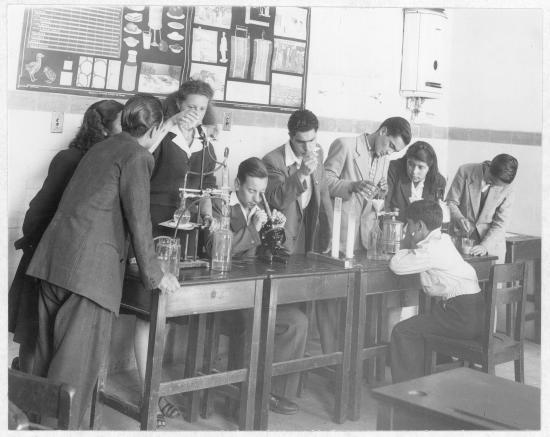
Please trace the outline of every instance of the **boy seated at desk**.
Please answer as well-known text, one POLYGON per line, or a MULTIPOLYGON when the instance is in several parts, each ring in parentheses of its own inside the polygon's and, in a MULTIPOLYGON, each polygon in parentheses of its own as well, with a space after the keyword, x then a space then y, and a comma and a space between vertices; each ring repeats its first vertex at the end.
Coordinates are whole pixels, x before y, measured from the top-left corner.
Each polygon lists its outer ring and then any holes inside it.
POLYGON ((424 292, 431 297, 440 297, 441 301, 432 306, 431 313, 414 316, 397 324, 392 331, 390 345, 392 381, 395 383, 424 376, 424 334, 434 334, 459 339, 474 339, 480 335, 484 325, 484 309, 485 303, 474 268, 463 259, 453 244, 449 236, 441 232, 442 218, 442 210, 438 203, 428 200, 421 200, 411 204, 405 212, 407 223, 407 231, 404 244, 412 248, 399 250, 391 260, 389 266, 395 274, 404 275, 419 273, 424 292))
MULTIPOLYGON (((262 196, 266 189, 268 180, 268 173, 264 163, 259 158, 251 157, 240 163, 235 181, 235 189, 230 198, 230 228, 233 233, 232 254, 233 258, 244 257, 255 257, 257 248, 261 245, 260 231, 268 219, 266 212, 261 208, 262 196)), ((308 322, 306 315, 295 305, 282 305, 277 308, 275 331, 273 362, 285 361, 303 357, 306 345, 308 322)), ((298 405, 290 399, 296 397, 299 378, 299 374, 277 376, 272 379, 272 391, 269 404, 271 411, 281 414, 295 414, 298 410, 298 405)), ((230 342, 236 346, 237 350, 230 349, 229 367, 241 367, 244 351, 244 342, 240 339, 245 330, 245 319, 242 311, 223 312, 222 327, 235 341, 230 342)), ((223 206, 220 201, 213 201, 214 222, 221 219, 223 206)), ((211 252, 212 242, 212 232, 206 238, 207 251, 211 252)), ((273 215, 282 216, 280 212, 273 210, 273 215)))

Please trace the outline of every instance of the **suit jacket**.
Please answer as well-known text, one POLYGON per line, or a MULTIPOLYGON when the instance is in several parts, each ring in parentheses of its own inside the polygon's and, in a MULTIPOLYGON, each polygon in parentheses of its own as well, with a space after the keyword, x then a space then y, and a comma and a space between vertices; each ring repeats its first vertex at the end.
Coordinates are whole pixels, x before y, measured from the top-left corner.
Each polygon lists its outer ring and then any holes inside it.
POLYGON ((285 145, 282 145, 264 156, 263 160, 268 170, 269 177, 266 192, 266 198, 271 207, 276 208, 284 214, 287 220, 285 226, 286 239, 284 246, 291 254, 295 252, 301 224, 305 222, 305 252, 314 250, 322 252, 328 249, 332 232, 332 206, 329 194, 326 175, 323 166, 322 150, 319 146, 317 169, 312 173, 313 184, 311 200, 304 212, 298 198, 306 190, 299 178, 295 166, 287 167, 285 161, 285 145))
POLYGON ((57 211, 39 243, 29 267, 27 274, 57 285, 91 300, 103 307, 118 314, 129 242, 131 238, 144 286, 148 289, 157 288, 163 275, 153 246, 149 205, 150 179, 154 164, 153 156, 127 133, 123 132, 96 145, 85 155, 65 190, 57 211))
POLYGON ((463 217, 474 223, 481 239, 479 243, 486 247, 489 254, 499 256, 499 262, 504 262, 506 249, 505 234, 505 226, 511 213, 513 189, 511 185, 503 186, 491 186, 482 211, 479 211, 484 166, 489 166, 489 161, 483 163, 467 164, 460 166, 455 176, 446 199, 448 203, 452 220, 457 221, 463 217))
MULTIPOLYGON (((257 246, 260 246, 261 242, 259 234, 252 224, 247 225, 246 219, 241 209, 240 205, 231 205, 231 209, 230 228, 233 234, 232 247, 232 257, 255 257, 257 246)), ((221 205, 221 200, 215 199, 212 204, 213 212, 213 217, 219 219, 222 215, 221 205)), ((211 254, 213 238, 213 233, 208 232, 206 239, 206 245, 208 253, 211 254)))
MULTIPOLYGON (((343 198, 342 209, 340 239, 340 249, 344 250, 346 244, 348 224, 348 218, 352 214, 356 217, 355 224, 355 236, 360 235, 360 239, 356 237, 356 248, 360 246, 359 242, 363 241, 363 246, 366 247, 367 235, 375 220, 375 214, 370 201, 366 201, 363 196, 352 191, 352 185, 356 181, 369 179, 369 170, 371 162, 371 156, 366 141, 366 134, 362 134, 356 137, 338 138, 331 144, 327 158, 324 164, 326 172, 330 196, 343 198)), ((380 167, 376 172, 373 183, 378 184, 382 177, 386 177, 389 164, 389 156, 379 157, 380 167)))
MULTIPOLYGON (((406 171, 405 164, 406 160, 404 157, 390 162, 388 173, 388 192, 385 198, 385 209, 390 212, 395 208, 399 208, 400 214, 399 219, 403 222, 403 214, 406 208, 410 205, 411 187, 411 181, 406 171)), ((435 178, 435 183, 430 185, 425 181, 422 194, 422 199, 437 201, 437 194, 438 190, 445 190, 446 180, 442 175, 438 173, 435 178)))

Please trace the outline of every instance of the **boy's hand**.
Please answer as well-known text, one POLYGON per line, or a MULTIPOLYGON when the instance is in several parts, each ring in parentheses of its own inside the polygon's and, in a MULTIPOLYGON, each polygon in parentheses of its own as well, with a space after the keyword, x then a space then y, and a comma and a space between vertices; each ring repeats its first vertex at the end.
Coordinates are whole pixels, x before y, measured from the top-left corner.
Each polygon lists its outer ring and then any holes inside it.
POLYGON ((472 255, 477 256, 483 256, 487 254, 488 252, 486 248, 482 245, 475 245, 477 246, 473 246, 470 252, 472 255))
POLYGON ((180 288, 180 285, 178 280, 173 274, 169 273, 165 273, 162 278, 160 283, 158 287, 162 292, 167 293, 172 293, 176 291, 180 288))

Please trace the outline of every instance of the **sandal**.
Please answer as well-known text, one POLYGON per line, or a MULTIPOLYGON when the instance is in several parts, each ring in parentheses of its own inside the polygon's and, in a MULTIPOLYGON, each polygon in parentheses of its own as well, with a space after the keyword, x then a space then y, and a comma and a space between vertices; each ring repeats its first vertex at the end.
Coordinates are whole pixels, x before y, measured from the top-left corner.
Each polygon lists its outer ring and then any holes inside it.
POLYGON ((157 429, 160 428, 162 428, 166 426, 166 421, 164 415, 161 413, 157 413, 157 429))
POLYGON ((178 408, 173 404, 165 397, 159 397, 158 405, 161 412, 165 417, 170 418, 178 417, 181 414, 178 408))

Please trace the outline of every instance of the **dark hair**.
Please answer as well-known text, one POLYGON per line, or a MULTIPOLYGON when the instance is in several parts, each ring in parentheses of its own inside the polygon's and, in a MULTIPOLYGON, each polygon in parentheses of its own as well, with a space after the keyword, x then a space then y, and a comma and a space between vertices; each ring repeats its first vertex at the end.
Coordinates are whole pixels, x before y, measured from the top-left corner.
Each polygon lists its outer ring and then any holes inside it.
POLYGON ((163 120, 162 104, 156 97, 146 94, 136 94, 127 101, 122 112, 121 121, 122 130, 137 138, 143 136, 150 128, 161 124, 163 120))
POLYGON ((518 164, 517 159, 510 155, 506 154, 499 154, 493 158, 490 164, 490 171, 493 176, 499 179, 503 182, 507 184, 511 183, 515 178, 517 172, 518 164))
POLYGON ((417 141, 408 148, 404 157, 404 165, 406 171, 407 159, 412 159, 424 162, 429 166, 429 170, 426 176, 426 184, 430 187, 435 187, 436 177, 439 173, 438 167, 437 156, 434 149, 429 143, 422 141, 417 141))
POLYGON ((314 113, 306 109, 298 110, 292 113, 289 119, 287 124, 289 133, 292 136, 299 132, 306 132, 312 130, 317 131, 319 127, 319 123, 317 118, 314 113))
POLYGON ((112 134, 112 126, 118 115, 122 110, 124 105, 114 100, 101 100, 91 105, 84 113, 83 120, 79 130, 73 140, 69 143, 69 148, 75 148, 81 150, 84 154, 95 144, 103 140, 112 134), (107 130, 107 135, 104 134, 107 130))
POLYGON ((237 176, 238 180, 242 183, 244 183, 247 177, 266 178, 268 177, 268 172, 266 167, 262 160, 256 157, 252 157, 243 161, 239 164, 237 176))
POLYGON ((405 119, 401 117, 391 117, 382 122, 382 123, 377 130, 378 131, 384 127, 387 129, 387 134, 390 136, 397 137, 397 136, 401 137, 403 141, 405 146, 409 144, 411 140, 411 128, 409 122, 405 119))
POLYGON ((441 207, 437 202, 430 200, 420 200, 410 204, 406 209, 404 215, 406 219, 409 219, 415 222, 423 221, 427 228, 431 231, 442 226, 443 216, 441 207))
POLYGON ((191 94, 195 94, 202 95, 208 98, 209 102, 202 123, 204 125, 212 125, 216 124, 216 114, 211 99, 213 98, 214 92, 209 84, 200 80, 190 80, 183 83, 177 91, 167 96, 163 103, 164 116, 167 119, 179 112, 179 105, 191 94))
POLYGON ((177 102, 181 103, 188 97, 186 96, 193 94, 202 95, 206 97, 210 100, 213 98, 214 92, 212 88, 208 83, 201 80, 194 80, 193 79, 182 83, 178 90, 175 94, 176 94, 177 102))

